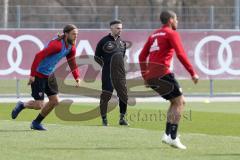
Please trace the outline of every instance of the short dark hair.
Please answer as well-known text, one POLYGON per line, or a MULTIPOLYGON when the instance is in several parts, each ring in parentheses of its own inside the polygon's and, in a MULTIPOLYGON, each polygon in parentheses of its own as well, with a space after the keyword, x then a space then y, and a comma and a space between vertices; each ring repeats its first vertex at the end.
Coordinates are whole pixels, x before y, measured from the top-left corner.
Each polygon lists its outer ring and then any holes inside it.
POLYGON ((63 29, 63 33, 68 33, 75 29, 78 29, 75 25, 71 24, 67 24, 63 29))
POLYGON ((117 19, 118 20, 114 20, 110 22, 110 26, 114 25, 115 24, 122 24, 122 21, 117 19))
POLYGON ((170 18, 174 18, 176 15, 176 13, 170 10, 165 10, 167 11, 162 11, 160 15, 160 20, 162 24, 167 24, 170 18))

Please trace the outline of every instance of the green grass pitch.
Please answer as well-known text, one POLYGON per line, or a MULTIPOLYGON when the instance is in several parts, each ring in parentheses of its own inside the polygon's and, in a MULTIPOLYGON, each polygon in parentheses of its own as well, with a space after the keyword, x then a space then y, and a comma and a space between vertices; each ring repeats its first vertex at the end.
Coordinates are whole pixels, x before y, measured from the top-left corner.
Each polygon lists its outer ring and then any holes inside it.
MULTIPOLYGON (((110 126, 106 127, 101 126, 101 122, 99 117, 95 119, 87 121, 63 121, 56 117, 54 111, 44 120, 44 124, 49 130, 44 132, 33 131, 29 129, 30 122, 38 113, 38 111, 30 110, 24 110, 15 121, 10 119, 10 114, 14 104, 0 103, 0 160, 8 159, 13 160, 32 159, 37 160, 64 160, 68 159, 75 160, 100 160, 104 159, 117 160, 130 160, 134 159, 143 160, 170 160, 174 159, 183 160, 240 160, 240 108, 238 102, 228 103, 230 102, 219 102, 207 103, 193 102, 187 104, 180 126, 181 141, 188 147, 186 151, 175 149, 161 142, 161 136, 163 132, 165 124, 165 120, 164 115, 169 103, 139 103, 135 106, 129 106, 127 118, 130 124, 130 127, 120 127, 118 124, 118 107, 108 114, 110 126)), ((90 104, 74 104, 71 108, 71 113, 80 113, 85 112, 97 106, 97 104, 90 104)))
MULTIPOLYGON (((185 94, 189 94, 196 93, 205 94, 209 95, 210 90, 209 92, 210 81, 208 80, 202 80, 200 79, 199 83, 195 86, 191 80, 179 80, 179 82, 185 94)), ((213 80, 213 89, 214 93, 237 93, 239 94, 240 87, 239 82, 239 80, 213 80)), ((0 80, 0 94, 16 94, 16 87, 17 81, 12 79, 8 79, 6 80, 0 80)), ((22 94, 26 94, 30 96, 31 88, 31 87, 27 85, 28 80, 26 79, 21 79, 19 82, 19 92, 22 94)), ((99 90, 99 86, 101 86, 101 82, 97 81, 93 82, 85 82, 83 81, 81 85, 83 86, 87 86, 91 88, 99 90)), ((75 80, 68 80, 64 82, 69 85, 73 85, 75 84, 75 80)), ((142 86, 141 87, 137 87, 134 89, 139 90, 146 90, 146 88, 142 86)))

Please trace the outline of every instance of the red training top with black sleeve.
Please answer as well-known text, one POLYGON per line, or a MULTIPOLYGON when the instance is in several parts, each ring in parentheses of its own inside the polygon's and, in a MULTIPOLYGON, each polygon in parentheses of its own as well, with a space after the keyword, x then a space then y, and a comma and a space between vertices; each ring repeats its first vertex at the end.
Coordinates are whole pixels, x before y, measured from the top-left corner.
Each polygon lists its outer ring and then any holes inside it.
POLYGON ((79 71, 76 62, 75 57, 76 53, 76 49, 75 45, 66 45, 64 40, 63 39, 61 40, 56 39, 51 41, 50 41, 48 45, 42 50, 36 54, 33 62, 31 68, 31 76, 36 76, 40 78, 48 78, 50 74, 52 74, 54 72, 56 64, 64 57, 66 57, 70 68, 72 72, 74 78, 77 79, 79 78, 79 71))
POLYGON ((170 64, 172 60, 174 52, 174 49, 178 58, 192 77, 196 74, 183 48, 179 34, 177 32, 166 25, 163 25, 163 27, 157 30, 153 33, 150 35, 141 52, 139 56, 139 59, 142 75, 144 79, 149 79, 163 76, 170 73, 170 64))

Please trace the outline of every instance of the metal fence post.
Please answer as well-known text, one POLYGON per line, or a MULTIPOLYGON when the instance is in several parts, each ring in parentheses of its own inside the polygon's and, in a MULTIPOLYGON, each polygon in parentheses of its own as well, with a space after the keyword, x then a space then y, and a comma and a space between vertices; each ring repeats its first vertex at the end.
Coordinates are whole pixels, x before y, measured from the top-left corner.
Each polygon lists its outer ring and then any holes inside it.
POLYGON ((19 5, 17 5, 17 11, 16 9, 17 15, 17 28, 21 28, 21 6, 19 5))
POLYGON ((16 79, 16 94, 17 98, 20 98, 20 80, 18 79, 16 79))
POLYGON ((52 23, 52 28, 56 28, 56 25, 54 20, 52 23))
POLYGON ((214 22, 215 24, 214 19, 215 15, 214 14, 214 6, 210 6, 210 28, 213 29, 214 29, 214 22))
MULTIPOLYGON (((214 19, 215 15, 214 14, 214 6, 210 6, 210 28, 213 29, 214 29, 214 22, 215 24, 214 19)), ((213 91, 214 93, 213 88, 213 79, 210 79, 210 91, 209 89, 210 93, 209 92, 210 96, 211 98, 214 94, 213 91)))
POLYGON ((234 13, 235 18, 234 16, 235 22, 235 26, 234 27, 235 29, 239 29, 239 18, 240 14, 239 16, 240 12, 239 14, 240 10, 240 0, 235 0, 235 4, 234 11, 235 15, 234 13))
POLYGON ((4 11, 4 14, 3 12, 4 16, 3 18, 4 20, 4 28, 8 28, 8 11, 9 13, 8 9, 9 5, 8 7, 9 1, 10 0, 4 0, 4 9, 3 7, 4 11))
POLYGON ((114 8, 114 19, 118 19, 119 17, 119 6, 116 5, 114 8))
POLYGON ((213 87, 214 87, 213 80, 214 79, 210 79, 210 97, 213 97, 214 96, 214 92, 213 87))
POLYGON ((105 23, 101 22, 100 23, 100 28, 106 28, 104 27, 105 23))

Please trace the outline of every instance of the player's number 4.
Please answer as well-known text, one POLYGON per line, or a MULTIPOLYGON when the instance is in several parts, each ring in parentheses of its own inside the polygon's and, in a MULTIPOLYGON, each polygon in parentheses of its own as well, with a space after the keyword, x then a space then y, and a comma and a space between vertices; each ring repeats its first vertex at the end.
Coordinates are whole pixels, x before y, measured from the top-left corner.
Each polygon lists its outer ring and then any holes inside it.
POLYGON ((161 50, 160 49, 160 47, 158 45, 158 39, 156 38, 150 48, 150 52, 157 51, 161 50))

